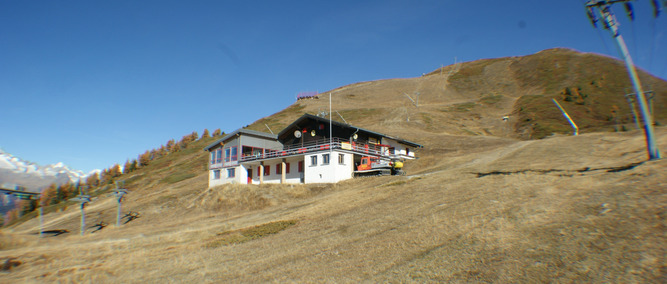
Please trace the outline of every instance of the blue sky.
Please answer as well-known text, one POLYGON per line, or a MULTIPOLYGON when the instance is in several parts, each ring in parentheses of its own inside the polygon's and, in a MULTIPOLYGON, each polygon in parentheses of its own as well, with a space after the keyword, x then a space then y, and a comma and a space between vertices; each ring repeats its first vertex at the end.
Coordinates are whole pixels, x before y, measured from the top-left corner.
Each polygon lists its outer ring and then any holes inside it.
MULTIPOLYGON (((581 0, 555 1, 516 0, 512 1, 481 0, 477 1, 442 0, 434 1, 149 1, 20 1, 0 0, 0 108, 3 112, 0 127, 0 148, 18 157, 44 165, 62 162, 74 169, 89 171, 123 163, 148 150, 195 131, 220 129, 229 132, 279 111, 293 103, 297 93, 304 91, 325 91, 356 82, 382 79, 415 77, 458 61, 531 54, 547 48, 564 47, 618 57, 617 49, 607 31, 594 29, 588 21, 581 0)), ((637 65, 662 79, 667 77, 667 10, 656 20, 652 19, 650 0, 635 2, 636 22, 628 22, 621 5, 613 7, 637 65)))

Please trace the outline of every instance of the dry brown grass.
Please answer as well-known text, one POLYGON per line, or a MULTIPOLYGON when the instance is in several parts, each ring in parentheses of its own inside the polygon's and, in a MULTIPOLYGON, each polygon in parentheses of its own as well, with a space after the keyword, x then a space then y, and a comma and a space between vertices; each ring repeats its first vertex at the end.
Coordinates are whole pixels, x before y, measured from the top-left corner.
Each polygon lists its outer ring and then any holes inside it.
POLYGON ((226 231, 216 234, 216 237, 212 238, 203 246, 206 248, 217 248, 217 247, 243 243, 278 233, 297 223, 297 220, 288 220, 284 221, 277 221, 246 228, 234 230, 226 231))
MULTIPOLYGON (((329 92, 332 96, 333 108, 351 124, 425 144, 423 137, 435 134, 492 136, 527 139, 548 137, 553 133, 567 134, 572 133, 570 125, 550 99, 554 98, 561 99, 560 92, 566 88, 580 88, 587 97, 582 105, 572 102, 560 102, 578 125, 581 133, 604 131, 613 131, 614 127, 634 129, 631 110, 624 97, 626 90, 631 87, 627 74, 621 62, 607 57, 564 49, 550 49, 529 56, 478 60, 461 64, 458 72, 449 73, 453 66, 444 67, 443 72, 435 71, 417 78, 380 80, 353 84, 322 93, 319 99, 299 100, 288 108, 273 115, 259 120, 249 126, 252 130, 266 131, 265 123, 275 131, 282 129, 305 112, 313 114, 329 109, 329 92), (619 108, 618 127, 611 118, 611 111, 615 105, 619 108), (419 92, 419 107, 414 106, 404 93, 414 97, 419 92), (509 121, 501 120, 509 114, 509 121)), ((667 115, 667 82, 643 72, 640 76, 644 85, 655 92, 655 120, 664 125, 667 115)), ((343 122, 335 112, 332 119, 343 122)))
MULTIPOLYGON (((608 282, 664 282, 665 277, 667 180, 665 160, 646 162, 626 171, 612 172, 603 169, 645 161, 644 141, 641 132, 588 134, 575 137, 558 137, 537 141, 520 141, 494 138, 440 136, 443 141, 421 152, 422 158, 414 162, 408 176, 354 179, 334 185, 285 186, 273 185, 244 187, 233 185, 206 190, 205 175, 154 188, 155 194, 128 195, 128 206, 142 211, 142 217, 118 229, 110 228, 82 237, 72 234, 42 239, 30 234, 36 226, 29 222, 2 232, 2 240, 12 240, 13 245, 0 251, 0 260, 12 257, 23 263, 0 275, 0 282, 274 282, 608 282), (269 224, 282 224, 248 239, 235 239, 254 228, 270 228, 269 224), (505 171, 509 174, 478 177, 477 172, 505 171), (281 227, 284 220, 299 220, 297 225, 281 227)), ((75 207, 45 218, 71 225, 75 233, 78 220, 75 207)), ((658 127, 660 148, 667 148, 667 129, 658 127)), ((97 200, 99 208, 91 208, 91 213, 113 204, 97 200)))
POLYGON ((211 188, 205 191, 195 202, 198 208, 203 208, 215 211, 226 211, 253 210, 260 209, 284 203, 294 199, 304 198, 313 194, 313 187, 300 184, 292 185, 267 184, 256 186, 251 186, 235 184, 229 184, 211 188))

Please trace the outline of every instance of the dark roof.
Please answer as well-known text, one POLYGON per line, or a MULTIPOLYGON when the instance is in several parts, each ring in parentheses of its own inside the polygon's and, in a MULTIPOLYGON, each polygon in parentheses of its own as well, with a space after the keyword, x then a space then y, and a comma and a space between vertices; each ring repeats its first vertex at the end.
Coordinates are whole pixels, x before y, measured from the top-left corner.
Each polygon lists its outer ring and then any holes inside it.
POLYGON ((213 143, 205 147, 204 150, 208 151, 212 148, 218 145, 223 142, 228 140, 239 134, 243 134, 251 136, 256 136, 262 138, 266 138, 270 139, 277 140, 277 135, 263 132, 246 129, 240 128, 242 129, 238 129, 231 133, 224 136, 213 143))
MULTIPOLYGON (((423 146, 414 142, 409 141, 390 136, 384 134, 361 128, 357 127, 347 124, 331 120, 331 124, 339 127, 353 129, 370 134, 389 138, 395 140, 400 143, 410 146, 414 147, 423 148, 423 146)), ((310 114, 306 113, 303 115, 281 131, 276 137, 280 137, 284 135, 294 127, 300 123, 305 120, 314 120, 325 123, 329 123, 331 119, 324 118, 310 114)))

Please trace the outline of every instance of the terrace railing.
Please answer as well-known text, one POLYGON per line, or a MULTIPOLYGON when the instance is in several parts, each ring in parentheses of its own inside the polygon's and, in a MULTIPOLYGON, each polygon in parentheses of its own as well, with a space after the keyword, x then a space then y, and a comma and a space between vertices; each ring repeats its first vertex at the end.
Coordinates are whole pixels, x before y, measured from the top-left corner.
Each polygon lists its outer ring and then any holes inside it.
POLYGON ((382 146, 371 144, 351 142, 340 138, 335 138, 331 139, 324 139, 313 141, 306 143, 302 143, 286 145, 281 150, 271 150, 267 149, 263 154, 258 153, 249 155, 244 155, 242 154, 239 160, 241 162, 264 159, 277 158, 290 156, 332 149, 339 149, 362 153, 366 155, 380 156, 389 154, 382 152, 382 146))

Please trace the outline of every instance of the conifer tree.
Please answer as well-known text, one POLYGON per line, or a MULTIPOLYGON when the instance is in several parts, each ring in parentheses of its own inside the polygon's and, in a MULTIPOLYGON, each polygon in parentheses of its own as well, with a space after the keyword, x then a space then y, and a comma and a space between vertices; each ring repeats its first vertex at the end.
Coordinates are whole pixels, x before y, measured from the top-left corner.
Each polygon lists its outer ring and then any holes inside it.
POLYGON ((212 137, 216 137, 221 135, 221 131, 220 129, 216 129, 212 134, 212 137))
POLYGON ((63 201, 64 201, 64 196, 63 189, 64 189, 61 184, 60 186, 57 186, 55 190, 54 203, 55 204, 59 203, 63 201))
POLYGON ((58 202, 66 201, 67 200, 72 197, 73 197, 78 194, 77 193, 74 185, 69 182, 59 186, 57 192, 57 196, 58 202))
POLYGON ((148 165, 151 159, 150 157, 151 157, 150 151, 147 150, 145 153, 141 154, 138 158, 138 160, 140 167, 144 167, 148 165))
POLYGON ((188 142, 187 139, 188 139, 187 136, 183 136, 180 141, 176 142, 178 150, 180 150, 187 147, 188 142))
POLYGON ((110 182, 111 177, 109 169, 105 169, 101 172, 100 177, 100 183, 102 184, 106 184, 110 182))
POLYGON ((122 173, 120 166, 121 165, 116 164, 109 169, 109 174, 111 178, 112 179, 120 176, 122 173))
POLYGON ((96 187, 100 185, 100 178, 98 173, 96 172, 86 178, 86 182, 85 183, 87 187, 91 188, 96 187))
POLYGON ((180 143, 181 145, 181 149, 186 148, 188 144, 189 144, 191 140, 191 136, 190 135, 186 135, 182 137, 180 143))
POLYGON ((164 145, 163 145, 158 149, 157 153, 156 153, 158 157, 163 157, 169 154, 169 151, 168 151, 166 146, 164 145))
POLYGON ((36 200, 31 199, 29 200, 21 200, 20 204, 18 208, 20 208, 20 216, 23 216, 33 211, 38 208, 37 205, 38 201, 36 200))
POLYGON ((153 149, 151 150, 149 156, 150 154, 150 161, 152 161, 158 158, 159 158, 157 154, 157 150, 153 149))
POLYGON ((131 167, 131 163, 129 159, 127 160, 126 161, 126 162, 123 167, 123 174, 127 174, 131 172, 132 171, 131 167))
POLYGON ((54 182, 47 187, 47 188, 42 191, 42 193, 40 197, 40 205, 45 206, 58 203, 56 199, 57 186, 54 182))
POLYGON ((210 136, 209 130, 208 129, 204 129, 201 137, 202 139, 207 138, 211 137, 210 136))
POLYGON ((176 144, 174 139, 170 139, 165 146, 167 150, 171 153, 175 152, 176 150, 175 148, 176 144))

